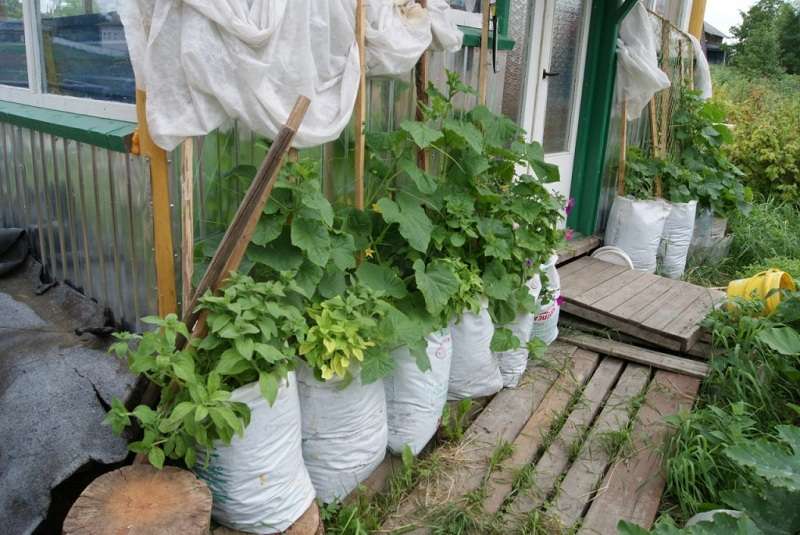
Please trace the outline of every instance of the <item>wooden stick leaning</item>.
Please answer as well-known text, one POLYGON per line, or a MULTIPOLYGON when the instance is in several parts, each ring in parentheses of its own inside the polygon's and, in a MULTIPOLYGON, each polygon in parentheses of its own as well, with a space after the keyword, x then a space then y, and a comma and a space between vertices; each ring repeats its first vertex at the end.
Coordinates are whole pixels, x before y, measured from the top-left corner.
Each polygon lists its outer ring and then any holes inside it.
POLYGON ((193 251, 194 240, 193 213, 193 186, 194 170, 193 166, 194 154, 194 140, 190 137, 185 140, 182 147, 181 184, 181 206, 182 226, 181 269, 182 291, 182 315, 186 316, 192 296, 192 284, 194 256, 193 251))
POLYGON ((488 56, 489 34, 490 8, 490 4, 489 0, 481 0, 482 19, 481 32, 481 37, 479 53, 479 75, 478 86, 479 92, 478 105, 485 105, 487 97, 488 71, 488 56))
POLYGON ((620 159, 618 169, 618 196, 625 196, 625 178, 626 174, 627 152, 628 125, 627 104, 627 100, 623 100, 621 115, 621 128, 620 159))
POLYGON ((354 163, 355 180, 354 189, 354 204, 357 210, 364 210, 364 182, 365 160, 365 138, 366 102, 366 68, 365 45, 365 15, 364 0, 356 0, 356 39, 359 55, 360 74, 359 85, 355 109, 355 134, 354 163))
MULTIPOLYGON (((198 314, 195 310, 200 297, 209 290, 217 291, 231 272, 237 270, 243 258, 264 208, 269 198, 293 139, 304 117, 310 103, 308 98, 301 96, 297 100, 287 121, 275 138, 253 181, 195 291, 183 320, 191 330, 194 337, 203 337, 206 332, 205 315, 198 314)), ((158 402, 159 388, 151 382, 142 398, 142 403, 151 406, 158 402)), ((136 462, 144 462, 142 455, 137 455, 136 462)), ((178 344, 185 344, 187 340, 182 340, 178 344)))
MULTIPOLYGON (((428 103, 427 89, 429 76, 429 60, 428 51, 426 50, 419 59, 415 71, 415 79, 417 102, 415 118, 418 122, 424 119, 421 105, 428 103)), ((427 172, 429 167, 428 152, 424 149, 418 149, 417 154, 417 160, 418 166, 422 171, 427 172)), ((423 9, 427 7, 427 0, 418 0, 423 9)))

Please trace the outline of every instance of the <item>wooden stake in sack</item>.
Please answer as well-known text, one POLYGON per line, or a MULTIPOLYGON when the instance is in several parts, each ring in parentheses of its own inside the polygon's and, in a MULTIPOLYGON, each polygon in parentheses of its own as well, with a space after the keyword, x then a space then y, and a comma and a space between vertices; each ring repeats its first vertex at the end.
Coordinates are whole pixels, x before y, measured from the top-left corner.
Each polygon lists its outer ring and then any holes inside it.
POLYGON ((618 196, 625 196, 625 184, 626 170, 628 126, 627 104, 627 100, 623 100, 621 115, 622 124, 620 153, 620 158, 618 170, 618 196))
MULTIPOLYGON (((415 79, 417 102, 415 117, 418 122, 424 120, 422 106, 428 103, 427 89, 429 77, 429 58, 427 49, 420 58, 416 66, 415 73, 415 79)), ((428 160, 428 152, 424 149, 418 149, 417 154, 417 159, 418 167, 427 173, 429 167, 428 160)), ((423 9, 427 7, 427 0, 418 0, 423 9)))
POLYGON ((488 56, 489 34, 490 8, 490 0, 481 0, 482 19, 480 47, 479 52, 479 94, 478 105, 486 105, 487 97, 488 71, 488 56))
POLYGON ((360 210, 364 210, 364 183, 365 161, 365 134, 364 130, 366 117, 366 69, 365 46, 365 17, 364 0, 357 0, 356 7, 356 40, 359 54, 360 76, 355 112, 355 136, 354 169, 355 173, 354 194, 354 206, 360 210))
POLYGON ((182 235, 181 260, 182 296, 182 315, 186 316, 192 296, 192 282, 194 257, 193 253, 194 245, 193 209, 194 147, 194 138, 187 138, 182 145, 181 190, 182 235))

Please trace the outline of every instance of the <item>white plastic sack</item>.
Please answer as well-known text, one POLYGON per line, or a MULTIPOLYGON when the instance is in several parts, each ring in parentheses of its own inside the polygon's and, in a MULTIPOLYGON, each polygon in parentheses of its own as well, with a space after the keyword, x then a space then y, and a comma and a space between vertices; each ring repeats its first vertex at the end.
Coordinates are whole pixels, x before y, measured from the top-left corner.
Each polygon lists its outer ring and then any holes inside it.
POLYGON ((386 406, 383 382, 379 381, 368 385, 362 385, 358 371, 349 386, 342 388, 342 380, 318 381, 309 367, 303 364, 298 369, 299 393, 302 417, 302 445, 303 457, 317 495, 324 504, 344 498, 372 473, 385 457, 387 442, 386 406))
POLYGON ((617 68, 617 94, 618 102, 613 112, 617 115, 622 108, 623 102, 627 102, 627 114, 630 119, 639 116, 656 93, 670 87, 671 83, 668 77, 660 68, 658 61, 659 41, 656 35, 659 35, 649 14, 642 3, 638 2, 623 21, 620 27, 617 49, 618 53, 617 68))
POLYGON ((638 200, 628 197, 616 196, 610 212, 605 234, 605 244, 618 247, 628 254, 637 270, 651 273, 655 272, 657 265, 657 255, 667 218, 670 212, 669 204, 662 200, 638 200))
POLYGON ((691 201, 687 203, 670 203, 670 212, 665 224, 659 249, 659 258, 662 274, 668 278, 679 279, 683 276, 694 231, 697 201, 691 201))
POLYGON ((442 51, 455 52, 459 51, 462 47, 463 41, 463 33, 451 19, 449 15, 452 11, 448 0, 428 0, 427 5, 427 10, 430 17, 432 34, 432 45, 434 49, 442 51))
MULTIPOLYGON (((499 366, 505 388, 516 388, 527 368, 529 353, 526 345, 531 339, 534 320, 534 314, 528 313, 518 315, 514 322, 507 326, 520 341, 520 347, 513 350, 495 353, 499 366)), ((538 274, 526 284, 531 295, 538 300, 542 287, 541 280, 538 274)))
POLYGON ((213 517, 220 523, 233 529, 260 534, 282 533, 304 514, 314 499, 315 493, 302 458, 300 411, 296 376, 290 372, 287 382, 281 386, 274 404, 271 408, 261 394, 257 383, 241 387, 232 393, 231 400, 248 404, 251 411, 251 420, 242 437, 234 436, 230 446, 221 445, 213 449, 206 465, 203 457, 195 466, 195 473, 208 484, 213 496, 213 517))
POLYGON ((560 316, 560 310, 559 299, 561 294, 560 279, 556 265, 558 261, 558 255, 552 255, 548 260, 548 262, 539 268, 547 280, 547 293, 552 297, 549 301, 541 302, 539 312, 534 316, 530 339, 536 338, 548 345, 552 344, 558 337, 559 332, 558 323, 560 316))
POLYGON ((450 325, 453 347, 453 353, 449 383, 448 399, 453 400, 490 396, 500 391, 503 387, 503 381, 497 360, 491 350, 491 343, 494 333, 494 326, 488 310, 488 301, 484 299, 478 314, 467 312, 450 325))
MULTIPOLYGON (((237 119, 252 130, 273 140, 299 95, 309 97, 311 104, 294 140, 294 146, 300 148, 312 147, 336 139, 350 121, 358 88, 360 70, 355 34, 355 0, 182 0, 132 0, 120 3, 119 12, 123 24, 138 87, 147 91, 147 116, 150 133, 157 145, 172 151, 185 137, 204 135, 216 129, 228 118, 237 119)), ((444 26, 436 2, 430 13, 410 10, 420 16, 405 17, 407 0, 373 0, 367 4, 367 55, 377 74, 406 74, 432 40, 431 27, 435 20, 437 40, 441 42, 461 33, 452 25, 444 26)))
POLYGON ((687 34, 692 43, 695 57, 694 80, 694 88, 700 91, 700 95, 703 100, 709 100, 713 95, 712 82, 710 68, 707 60, 706 55, 700 42, 694 35, 687 34))
POLYGON ((432 369, 424 372, 419 369, 416 360, 405 346, 393 351, 392 356, 396 363, 396 367, 391 376, 384 379, 387 408, 388 432, 388 449, 396 454, 401 454, 407 444, 415 456, 420 452, 436 433, 447 398, 448 385, 453 349, 449 328, 427 335, 427 355, 432 369))

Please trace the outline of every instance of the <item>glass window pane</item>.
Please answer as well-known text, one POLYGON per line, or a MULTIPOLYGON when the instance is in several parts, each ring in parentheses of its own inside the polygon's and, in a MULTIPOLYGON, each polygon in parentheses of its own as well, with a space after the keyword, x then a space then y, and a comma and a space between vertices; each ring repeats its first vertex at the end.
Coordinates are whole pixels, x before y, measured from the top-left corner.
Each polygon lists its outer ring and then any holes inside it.
POLYGON ((42 52, 45 76, 45 90, 50 93, 131 103, 135 102, 135 82, 126 44, 124 30, 116 9, 121 0, 40 0, 42 39, 42 52))
POLYGON ((0 84, 21 87, 28 87, 28 81, 24 33, 22 18, 22 0, 0 0, 0 84))
POLYGON ((548 84, 543 143, 546 153, 564 152, 570 150, 570 127, 575 109, 575 93, 578 74, 584 17, 584 0, 556 0, 553 33, 551 59, 548 71, 559 75, 548 78, 548 84))

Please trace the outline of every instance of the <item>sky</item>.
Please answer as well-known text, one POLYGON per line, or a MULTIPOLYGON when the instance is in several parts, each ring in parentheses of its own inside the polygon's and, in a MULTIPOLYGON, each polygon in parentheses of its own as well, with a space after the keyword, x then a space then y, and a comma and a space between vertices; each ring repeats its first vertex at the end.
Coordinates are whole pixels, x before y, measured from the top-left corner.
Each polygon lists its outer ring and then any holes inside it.
POLYGON ((756 0, 708 0, 706 8, 705 20, 723 32, 729 35, 731 34, 730 29, 733 26, 739 25, 741 21, 740 11, 747 11, 752 5, 756 3, 756 0))

